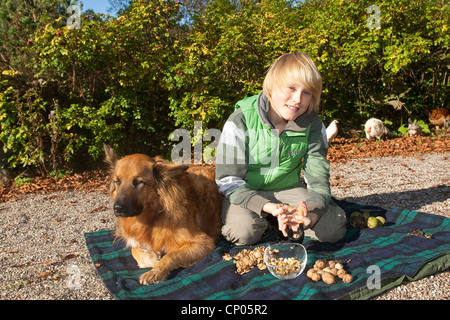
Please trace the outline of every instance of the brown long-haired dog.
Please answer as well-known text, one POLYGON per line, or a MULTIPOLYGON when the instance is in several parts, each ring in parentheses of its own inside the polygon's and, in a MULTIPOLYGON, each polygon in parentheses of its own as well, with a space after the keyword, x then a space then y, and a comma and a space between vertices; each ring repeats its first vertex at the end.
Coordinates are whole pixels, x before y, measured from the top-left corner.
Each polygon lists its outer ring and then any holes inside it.
POLYGON ((149 284, 164 281, 169 275, 171 271, 181 267, 187 267, 201 260, 215 249, 215 241, 220 233, 221 223, 221 205, 222 199, 218 192, 214 179, 214 170, 206 167, 190 167, 186 165, 177 165, 165 161, 158 157, 154 158, 141 154, 136 154, 119 158, 112 148, 105 145, 106 162, 111 165, 111 179, 110 194, 113 204, 114 212, 118 219, 116 234, 123 238, 140 268, 153 268, 140 276, 140 284, 149 284))

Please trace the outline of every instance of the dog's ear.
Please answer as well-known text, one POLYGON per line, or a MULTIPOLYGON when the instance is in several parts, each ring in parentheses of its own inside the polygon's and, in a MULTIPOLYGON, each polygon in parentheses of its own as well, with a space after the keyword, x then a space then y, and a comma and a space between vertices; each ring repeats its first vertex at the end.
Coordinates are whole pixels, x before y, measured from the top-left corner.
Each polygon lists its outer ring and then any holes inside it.
POLYGON ((182 216, 187 214, 186 208, 187 204, 187 198, 189 195, 185 194, 184 189, 181 185, 181 177, 188 168, 190 166, 184 165, 175 165, 160 161, 156 161, 153 167, 153 171, 155 182, 155 188, 157 193, 160 197, 166 213, 175 219, 181 218, 182 216))
POLYGON ((104 147, 105 155, 105 162, 110 165, 111 168, 114 168, 116 163, 119 159, 119 158, 114 150, 108 145, 104 144, 103 147, 104 147))
POLYGON ((178 165, 164 161, 164 159, 158 156, 153 158, 155 162, 153 166, 153 172, 155 179, 157 182, 169 181, 174 179, 178 179, 189 167, 188 165, 178 165))
POLYGON ((156 163, 161 162, 165 162, 163 158, 160 156, 156 156, 153 158, 154 162, 158 162, 156 163))

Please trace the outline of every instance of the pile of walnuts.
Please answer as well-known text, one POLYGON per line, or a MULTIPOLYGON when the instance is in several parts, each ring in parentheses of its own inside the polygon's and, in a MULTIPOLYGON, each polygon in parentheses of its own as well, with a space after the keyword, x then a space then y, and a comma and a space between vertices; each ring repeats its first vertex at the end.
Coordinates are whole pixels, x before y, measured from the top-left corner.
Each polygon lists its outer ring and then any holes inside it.
POLYGON ((261 246, 256 248, 252 250, 244 249, 237 254, 233 258, 230 254, 226 253, 222 258, 227 261, 234 259, 234 263, 236 266, 237 270, 236 272, 241 275, 250 272, 252 268, 256 266, 260 270, 264 270, 267 268, 264 259, 264 253, 265 247, 261 246))
POLYGON ((275 259, 271 259, 270 262, 271 266, 273 266, 273 269, 277 274, 282 275, 289 275, 299 273, 302 267, 300 265, 301 263, 302 262, 292 257, 289 258, 285 259, 281 258, 275 259))
POLYGON ((353 279, 352 275, 346 272, 342 264, 338 261, 330 260, 328 261, 320 259, 315 262, 314 267, 307 271, 307 277, 308 277, 315 282, 322 281, 328 284, 332 284, 336 282, 336 278, 340 278, 345 283, 352 283, 353 279))

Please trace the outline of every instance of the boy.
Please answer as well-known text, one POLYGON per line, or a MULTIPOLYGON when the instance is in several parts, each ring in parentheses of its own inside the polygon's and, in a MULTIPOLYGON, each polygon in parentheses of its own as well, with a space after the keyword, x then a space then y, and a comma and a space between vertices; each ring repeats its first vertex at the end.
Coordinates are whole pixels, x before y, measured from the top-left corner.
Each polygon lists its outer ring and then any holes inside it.
POLYGON ((235 111, 225 123, 217 150, 216 165, 216 182, 220 192, 224 197, 222 208, 222 233, 227 240, 237 245, 249 245, 259 241, 270 226, 266 218, 269 214, 277 218, 279 230, 287 237, 287 228, 297 231, 300 223, 304 223, 305 235, 324 242, 336 242, 344 236, 346 231, 346 217, 343 210, 330 201, 331 197, 329 179, 329 163, 326 158, 327 150, 325 127, 318 116, 322 84, 321 76, 316 66, 308 55, 294 52, 280 57, 272 64, 264 80, 262 93, 242 100, 237 103, 235 111), (303 167, 304 179, 300 175, 303 167))

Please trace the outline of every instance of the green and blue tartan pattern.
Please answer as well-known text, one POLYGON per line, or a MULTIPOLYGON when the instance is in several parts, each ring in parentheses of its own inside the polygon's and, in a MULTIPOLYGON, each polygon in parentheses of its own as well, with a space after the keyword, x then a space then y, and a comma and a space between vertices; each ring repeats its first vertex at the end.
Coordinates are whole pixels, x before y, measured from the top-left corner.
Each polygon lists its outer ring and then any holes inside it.
POLYGON ((308 251, 308 262, 305 271, 297 279, 287 280, 277 280, 268 271, 254 268, 247 274, 239 275, 232 261, 224 261, 222 257, 226 252, 233 256, 245 248, 249 249, 279 241, 276 234, 270 234, 252 247, 234 246, 222 238, 218 243, 215 251, 196 264, 188 268, 173 271, 167 280, 161 283, 145 286, 139 284, 139 276, 150 269, 140 269, 122 241, 114 238, 114 231, 108 230, 85 234, 86 244, 98 273, 107 288, 116 299, 217 300, 288 300, 296 299, 309 300, 332 299, 367 299, 379 294, 405 281, 414 281, 434 273, 448 269, 450 265, 450 218, 396 208, 387 211, 379 207, 365 206, 341 200, 335 200, 346 212, 348 218, 353 211, 367 212, 372 216, 383 215, 387 221, 386 227, 359 230, 349 227, 344 239, 334 244, 322 243, 306 238, 303 244, 308 251), (306 271, 319 258, 340 260, 354 279, 352 283, 346 284, 339 280, 332 286, 321 281, 316 283, 306 277, 306 271), (433 234, 433 238, 429 239, 412 236, 407 233, 412 229, 419 229, 428 234, 433 234), (375 275, 367 267, 377 265, 380 271, 379 284, 373 281, 375 275))

